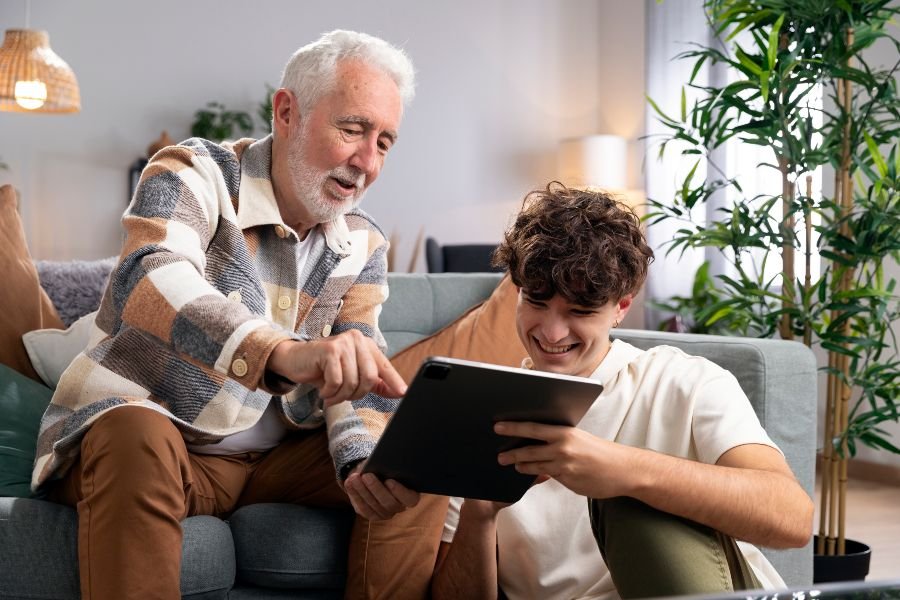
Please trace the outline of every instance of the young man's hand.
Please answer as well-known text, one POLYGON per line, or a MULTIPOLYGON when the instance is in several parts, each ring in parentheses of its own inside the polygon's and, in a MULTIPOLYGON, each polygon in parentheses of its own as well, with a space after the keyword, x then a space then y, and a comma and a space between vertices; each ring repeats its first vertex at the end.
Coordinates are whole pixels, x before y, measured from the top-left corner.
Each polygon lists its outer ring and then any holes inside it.
POLYGON ((356 513, 370 520, 379 520, 388 519, 401 512, 418 504, 421 495, 390 479, 383 482, 371 473, 361 474, 362 464, 355 467, 344 483, 344 489, 347 494, 356 513))
POLYGON ((629 486, 620 473, 627 472, 627 461, 633 449, 597 437, 574 427, 548 425, 529 422, 498 422, 495 426, 495 432, 501 435, 543 440, 547 444, 527 446, 500 453, 497 461, 503 465, 514 465, 517 471, 526 474, 549 476, 579 495, 600 499, 628 494, 629 486))
POLYGON ((267 369, 295 383, 307 383, 317 387, 326 407, 348 400, 356 400, 371 392, 387 398, 397 398, 404 394, 407 386, 390 362, 373 341, 357 330, 352 329, 337 335, 309 342, 285 341, 276 346, 267 363, 267 369))

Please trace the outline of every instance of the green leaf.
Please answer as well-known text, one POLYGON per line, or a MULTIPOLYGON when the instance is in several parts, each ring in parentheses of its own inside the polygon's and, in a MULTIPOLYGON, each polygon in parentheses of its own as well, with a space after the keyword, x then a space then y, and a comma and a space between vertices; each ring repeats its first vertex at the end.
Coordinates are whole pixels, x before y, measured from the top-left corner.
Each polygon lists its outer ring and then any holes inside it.
POLYGON ((702 295, 705 289, 711 286, 711 281, 709 275, 710 261, 704 261, 697 270, 694 280, 692 291, 693 296, 696 297, 702 295))
MULTIPOLYGON (((742 19, 738 25, 728 36, 725 41, 730 41, 735 38, 738 34, 749 26, 755 24, 771 15, 773 11, 765 8, 764 10, 760 10, 742 19)), ((726 23, 727 26, 730 23, 726 23)))
POLYGON ((740 47, 736 45, 735 55, 736 55, 741 65, 745 67, 745 69, 758 78, 762 72, 762 68, 758 64, 753 61, 751 57, 744 52, 740 47))
POLYGON ((900 454, 900 448, 892 444, 888 441, 884 437, 870 433, 864 433, 859 436, 859 439, 868 446, 877 449, 884 449, 896 454, 900 454))
POLYGON ((855 357, 861 356, 856 352, 839 345, 826 341, 822 341, 821 345, 823 349, 831 351, 837 354, 855 357))
POLYGON ((868 132, 864 130, 862 132, 869 151, 869 155, 876 165, 881 176, 884 177, 888 174, 888 167, 886 162, 880 151, 876 142, 868 132))
POLYGON ((647 94, 646 98, 649 103, 656 113, 666 122, 676 123, 675 121, 669 117, 662 111, 654 100, 647 94))
POLYGON ((785 18, 785 14, 781 14, 777 20, 769 34, 768 41, 767 57, 768 65, 768 70, 771 71, 775 68, 779 42, 780 30, 785 18))
POLYGON ((690 195, 690 184, 701 161, 698 159, 693 166, 685 178, 683 182, 681 190, 681 194, 682 200, 686 201, 690 195))
POLYGON ((707 55, 703 55, 699 60, 697 60, 692 70, 688 83, 692 85, 698 73, 707 59, 707 55))
POLYGON ((680 104, 681 114, 681 121, 684 122, 687 120, 687 111, 686 104, 687 106, 685 86, 682 86, 681 91, 681 100, 680 104))

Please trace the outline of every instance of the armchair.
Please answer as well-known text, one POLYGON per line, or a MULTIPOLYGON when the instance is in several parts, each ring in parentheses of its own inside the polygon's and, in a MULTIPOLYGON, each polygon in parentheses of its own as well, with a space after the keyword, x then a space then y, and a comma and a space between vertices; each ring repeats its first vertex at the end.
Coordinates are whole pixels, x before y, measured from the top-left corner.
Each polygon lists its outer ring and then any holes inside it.
POLYGON ((474 272, 500 272, 497 268, 491 266, 491 256, 497 245, 491 244, 472 244, 440 245, 433 237, 427 237, 425 244, 426 264, 428 273, 459 272, 463 273, 474 272))

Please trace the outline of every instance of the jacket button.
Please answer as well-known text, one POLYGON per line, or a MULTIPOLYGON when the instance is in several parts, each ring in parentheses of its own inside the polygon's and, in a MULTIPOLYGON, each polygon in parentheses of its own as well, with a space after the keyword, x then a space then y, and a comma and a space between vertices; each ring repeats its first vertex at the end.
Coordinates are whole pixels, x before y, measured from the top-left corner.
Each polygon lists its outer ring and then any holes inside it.
POLYGON ((325 324, 322 330, 322 337, 326 337, 330 336, 332 330, 332 326, 329 324, 325 324))
POLYGON ((278 307, 283 310, 290 308, 291 304, 291 297, 284 295, 280 296, 277 302, 278 307))
POLYGON ((228 300, 238 303, 242 302, 242 297, 240 291, 238 290, 234 290, 227 295, 228 300))
POLYGON ((248 372, 248 366, 245 360, 239 358, 233 361, 231 367, 232 367, 232 371, 237 377, 241 377, 245 376, 248 372))

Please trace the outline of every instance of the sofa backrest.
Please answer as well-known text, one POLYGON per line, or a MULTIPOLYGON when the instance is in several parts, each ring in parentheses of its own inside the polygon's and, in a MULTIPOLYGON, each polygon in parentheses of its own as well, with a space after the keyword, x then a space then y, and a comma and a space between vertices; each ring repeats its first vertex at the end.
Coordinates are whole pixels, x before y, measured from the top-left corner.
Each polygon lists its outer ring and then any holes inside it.
POLYGON ((492 273, 399 274, 391 272, 388 277, 389 296, 379 318, 379 325, 386 339, 390 356, 450 324, 468 309, 484 300, 490 295, 501 279, 501 274, 492 273))

